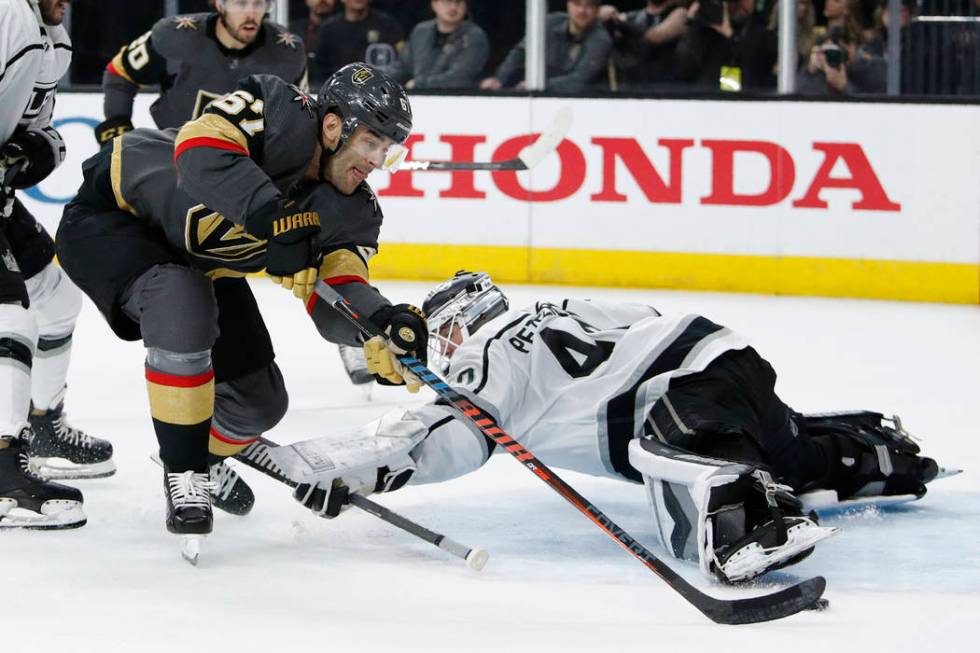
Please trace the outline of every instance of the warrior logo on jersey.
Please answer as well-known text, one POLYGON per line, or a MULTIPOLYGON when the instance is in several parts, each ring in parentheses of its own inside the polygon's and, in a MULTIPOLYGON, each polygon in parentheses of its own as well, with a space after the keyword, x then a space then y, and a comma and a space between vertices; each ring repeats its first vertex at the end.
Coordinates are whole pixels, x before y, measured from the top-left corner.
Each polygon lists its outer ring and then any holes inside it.
POLYGON ((226 262, 241 262, 262 255, 266 249, 266 241, 245 232, 243 228, 203 205, 199 204, 188 210, 186 218, 185 245, 188 252, 196 256, 226 262))
POLYGON ((299 103, 300 107, 306 111, 311 117, 315 117, 315 101, 311 96, 294 85, 290 85, 290 87, 296 94, 291 101, 299 103))
POLYGON ((375 76, 373 72, 366 68, 359 68, 353 72, 351 78, 352 83, 359 85, 364 85, 375 76))
POLYGON ((286 32, 278 32, 276 39, 276 44, 283 45, 292 49, 296 48, 300 38, 294 34, 286 32))

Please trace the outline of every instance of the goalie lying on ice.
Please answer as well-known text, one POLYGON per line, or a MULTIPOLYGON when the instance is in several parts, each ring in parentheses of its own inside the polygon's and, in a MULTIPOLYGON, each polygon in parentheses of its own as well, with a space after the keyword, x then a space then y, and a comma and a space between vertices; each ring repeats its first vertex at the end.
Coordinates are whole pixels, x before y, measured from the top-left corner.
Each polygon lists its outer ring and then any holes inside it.
MULTIPOLYGON (((742 581, 801 560, 836 529, 819 526, 815 512, 806 513, 805 500, 816 493, 842 500, 921 497, 940 469, 932 459, 924 457, 899 424, 871 411, 806 416, 792 411, 774 392, 775 371, 741 335, 696 314, 664 315, 645 305, 575 300, 540 302, 521 310, 509 311, 507 299, 485 274, 461 272, 429 294, 423 309, 428 317, 430 366, 549 466, 644 484, 663 545, 673 556, 697 561, 702 571, 726 582, 742 581)), ((322 516, 334 517, 344 508, 347 491, 366 494, 450 479, 477 469, 487 461, 497 445, 439 401, 379 420, 350 434, 330 436, 272 450, 275 460, 298 485, 295 497, 322 516)))

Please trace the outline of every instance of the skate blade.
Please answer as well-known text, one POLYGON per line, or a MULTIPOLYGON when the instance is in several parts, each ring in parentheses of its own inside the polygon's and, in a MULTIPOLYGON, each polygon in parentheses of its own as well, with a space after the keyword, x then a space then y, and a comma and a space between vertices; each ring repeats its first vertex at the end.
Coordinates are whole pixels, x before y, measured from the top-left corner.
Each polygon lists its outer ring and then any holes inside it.
POLYGON ((0 530, 7 529, 42 530, 64 530, 78 528, 88 523, 80 502, 63 500, 53 500, 43 503, 40 513, 23 508, 19 508, 16 501, 9 499, 0 499, 0 530))
POLYGON ((964 470, 960 469, 940 467, 937 475, 932 481, 951 477, 961 474, 964 470))
POLYGON ((49 480, 80 480, 104 478, 114 475, 117 469, 112 459, 98 463, 84 464, 77 464, 62 458, 30 458, 29 463, 35 473, 49 480))
POLYGON ((185 535, 181 537, 181 557, 192 565, 197 567, 200 556, 201 545, 206 536, 204 535, 185 535))

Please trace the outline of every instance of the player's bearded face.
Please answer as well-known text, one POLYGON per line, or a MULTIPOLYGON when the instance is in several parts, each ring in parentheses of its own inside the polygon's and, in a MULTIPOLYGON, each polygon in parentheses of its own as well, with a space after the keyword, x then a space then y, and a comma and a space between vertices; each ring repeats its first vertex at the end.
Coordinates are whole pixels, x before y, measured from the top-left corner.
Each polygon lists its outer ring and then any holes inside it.
POLYGON ((246 45, 254 42, 258 35, 263 17, 269 7, 267 0, 226 0, 217 5, 220 20, 227 31, 235 40, 246 45))
POLYGON ((39 7, 42 18, 46 25, 60 25, 63 21, 66 9, 66 5, 70 3, 70 0, 39 0, 39 7))
POLYGON ((375 170, 383 166, 388 150, 395 143, 389 138, 385 137, 362 125, 354 133, 348 140, 326 163, 325 179, 345 194, 350 194, 375 170))

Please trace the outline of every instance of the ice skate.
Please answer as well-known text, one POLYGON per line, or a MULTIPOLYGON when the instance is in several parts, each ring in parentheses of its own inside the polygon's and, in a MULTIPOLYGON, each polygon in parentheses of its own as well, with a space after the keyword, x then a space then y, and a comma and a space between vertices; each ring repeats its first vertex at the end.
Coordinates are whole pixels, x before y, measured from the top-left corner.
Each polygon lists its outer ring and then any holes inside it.
POLYGON ((55 407, 39 415, 31 413, 28 419, 35 435, 30 449, 31 465, 39 475, 53 479, 88 479, 108 477, 116 473, 116 466, 112 460, 113 450, 110 442, 90 436, 82 431, 68 424, 62 402, 55 407))
POLYGON ((213 519, 210 495, 212 488, 208 474, 191 470, 171 474, 164 466, 164 486, 167 503, 167 514, 166 523, 168 531, 181 536, 181 556, 193 565, 197 565, 202 541, 213 530, 213 519))
POLYGON ((365 400, 371 400, 375 379, 368 369, 362 348, 338 345, 338 350, 345 370, 352 384, 360 388, 365 400))
POLYGON ((254 505, 255 500, 254 493, 233 467, 228 464, 224 459, 212 457, 209 470, 212 487, 211 500, 214 507, 231 514, 241 516, 247 515, 254 505))
POLYGON ((7 528, 17 528, 41 530, 55 530, 81 527, 87 522, 82 508, 83 500, 82 493, 77 489, 49 481, 37 475, 31 467, 28 455, 30 431, 25 425, 19 436, 11 438, 0 438, 0 530, 7 528))

